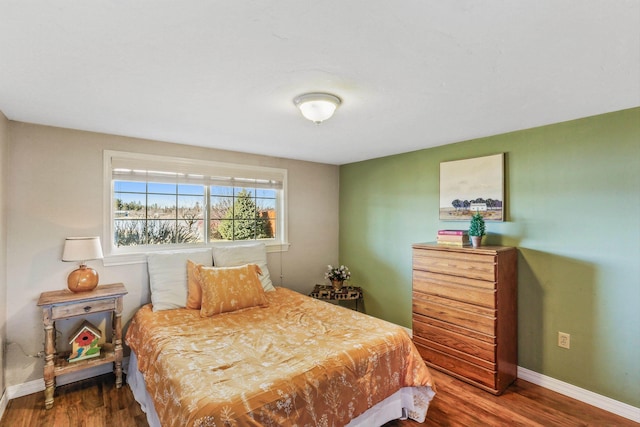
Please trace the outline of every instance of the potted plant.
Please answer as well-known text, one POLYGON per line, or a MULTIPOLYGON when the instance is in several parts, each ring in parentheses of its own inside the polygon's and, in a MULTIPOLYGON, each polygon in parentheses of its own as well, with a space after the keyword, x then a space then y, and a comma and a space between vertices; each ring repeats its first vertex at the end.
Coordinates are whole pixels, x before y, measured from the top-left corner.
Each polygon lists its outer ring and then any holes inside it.
POLYGON ((482 215, 478 212, 476 212, 471 219, 469 231, 468 233, 471 239, 473 248, 481 247, 481 239, 485 234, 485 222, 482 215))
POLYGON ((328 264, 328 270, 325 274, 325 278, 329 279, 331 282, 333 287, 336 291, 341 289, 345 280, 349 280, 351 275, 349 270, 347 266, 342 265, 339 267, 334 267, 328 264))

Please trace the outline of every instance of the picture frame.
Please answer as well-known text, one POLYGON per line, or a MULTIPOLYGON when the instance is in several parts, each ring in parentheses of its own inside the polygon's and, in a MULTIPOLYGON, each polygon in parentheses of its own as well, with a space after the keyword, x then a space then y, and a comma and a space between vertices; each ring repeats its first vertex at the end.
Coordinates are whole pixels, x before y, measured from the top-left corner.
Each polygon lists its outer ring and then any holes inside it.
POLYGON ((486 221, 504 221, 504 152, 494 155, 460 160, 440 162, 440 190, 439 219, 445 221, 469 221, 474 213, 479 212, 486 221))

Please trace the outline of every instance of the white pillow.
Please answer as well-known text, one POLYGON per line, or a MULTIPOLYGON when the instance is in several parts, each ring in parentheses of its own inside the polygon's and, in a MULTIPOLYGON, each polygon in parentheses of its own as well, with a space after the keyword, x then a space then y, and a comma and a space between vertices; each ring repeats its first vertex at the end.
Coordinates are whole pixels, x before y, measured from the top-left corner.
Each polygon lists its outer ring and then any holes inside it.
POLYGON ((153 311, 165 310, 185 307, 187 300, 187 261, 190 260, 198 264, 209 266, 213 266, 211 248, 182 251, 167 251, 151 253, 147 255, 147 261, 151 293, 151 299, 153 306, 153 311))
POLYGON ((241 244, 213 246, 213 251, 214 267, 234 267, 246 264, 257 264, 262 271, 262 275, 259 276, 263 289, 267 292, 275 290, 271 280, 269 271, 267 265, 267 260, 266 245, 263 243, 245 243, 241 244))

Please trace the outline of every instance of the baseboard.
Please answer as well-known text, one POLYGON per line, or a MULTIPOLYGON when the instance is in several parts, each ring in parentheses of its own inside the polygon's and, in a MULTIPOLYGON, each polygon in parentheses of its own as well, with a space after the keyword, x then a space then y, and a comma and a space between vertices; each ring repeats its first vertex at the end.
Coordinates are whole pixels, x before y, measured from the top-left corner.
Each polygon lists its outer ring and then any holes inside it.
POLYGON ((636 422, 640 422, 640 408, 635 407, 595 393, 581 388, 524 368, 518 366, 517 377, 524 380, 567 396, 585 403, 626 418, 636 422))
MULTIPOLYGON (((517 377, 537 385, 551 390, 585 403, 596 407, 631 420, 640 423, 640 408, 635 407, 595 393, 544 375, 528 369, 518 366, 517 371, 517 377)), ((413 329, 405 328, 411 337, 413 329)))
POLYGON ((6 391, 4 392, 3 392, 1 397, 0 398, 0 420, 1 420, 6 409, 8 402, 9 399, 8 399, 6 391))
MULTIPOLYGON (((60 386, 108 373, 113 372, 113 364, 104 364, 94 367, 85 369, 56 377, 56 386, 60 386)), ((45 387, 43 378, 12 386, 9 386, 5 392, 6 399, 9 400, 31 394, 44 391, 45 387)), ((128 366, 128 356, 123 359, 123 367, 128 366)), ((5 410, 1 407, 0 407, 3 411, 5 410)))

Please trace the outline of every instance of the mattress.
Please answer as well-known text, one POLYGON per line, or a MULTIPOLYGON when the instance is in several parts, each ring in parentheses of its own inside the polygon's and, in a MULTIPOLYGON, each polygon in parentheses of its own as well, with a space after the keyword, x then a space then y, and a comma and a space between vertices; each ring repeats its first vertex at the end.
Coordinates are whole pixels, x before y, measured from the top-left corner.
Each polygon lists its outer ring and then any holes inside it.
POLYGON ((268 305, 205 317, 197 310, 180 309, 152 312, 150 304, 139 308, 128 329, 126 339, 133 352, 131 359, 135 365, 129 372, 128 379, 138 400, 148 399, 143 406, 153 427, 156 420, 161 426, 270 425, 278 426, 295 425, 379 425, 391 419, 405 416, 423 423, 434 391, 431 375, 408 335, 403 328, 370 316, 307 297, 285 288, 278 288, 267 293, 268 305))

